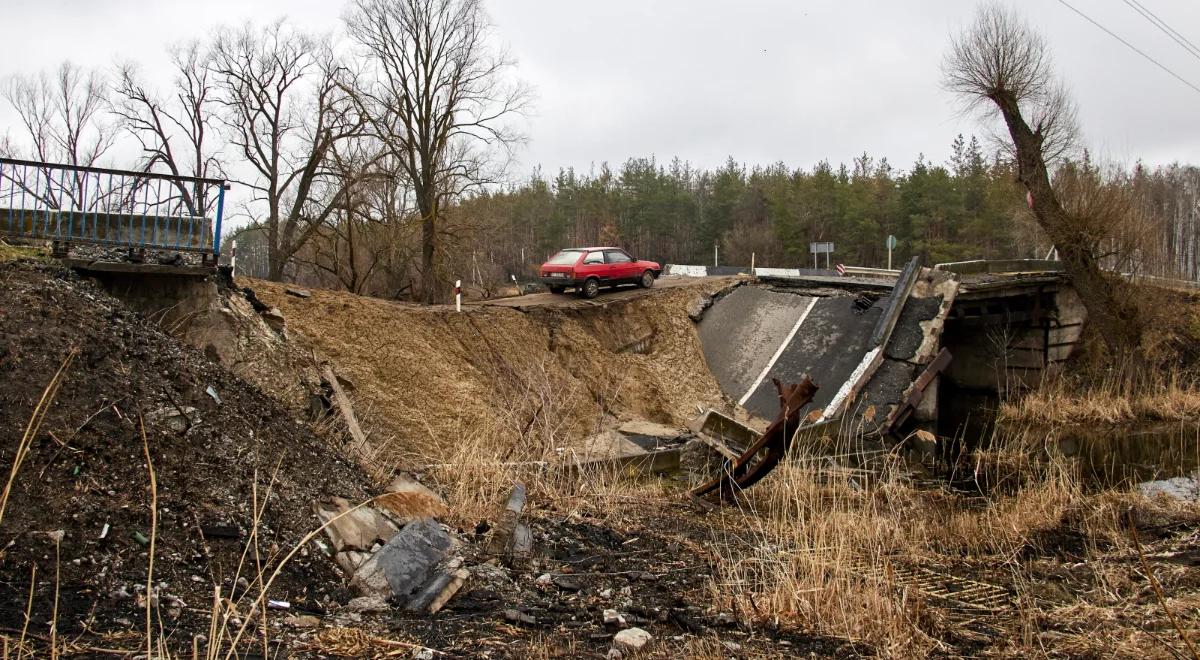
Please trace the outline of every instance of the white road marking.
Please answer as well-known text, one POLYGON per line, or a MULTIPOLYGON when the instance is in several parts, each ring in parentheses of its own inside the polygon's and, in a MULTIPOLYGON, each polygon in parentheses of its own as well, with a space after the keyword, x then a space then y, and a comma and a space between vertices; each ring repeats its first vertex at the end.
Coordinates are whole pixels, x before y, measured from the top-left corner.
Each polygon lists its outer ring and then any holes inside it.
POLYGON ((791 342, 801 326, 815 305, 817 299, 814 297, 807 306, 767 364, 749 389, 738 402, 738 405, 744 406, 753 393, 756 391, 782 354, 786 348, 791 342))
POLYGON ((826 421, 838 414, 840 409, 857 386, 871 376, 879 364, 883 347, 877 347, 866 353, 862 361, 855 370, 842 385, 822 414, 817 423, 826 421))

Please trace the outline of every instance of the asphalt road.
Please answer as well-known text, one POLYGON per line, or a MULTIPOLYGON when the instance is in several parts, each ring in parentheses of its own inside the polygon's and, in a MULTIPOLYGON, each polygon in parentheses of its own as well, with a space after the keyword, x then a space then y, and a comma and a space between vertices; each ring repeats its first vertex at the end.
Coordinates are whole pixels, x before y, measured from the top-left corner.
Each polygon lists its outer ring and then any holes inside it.
POLYGON ((463 304, 470 306, 499 306, 516 308, 539 307, 594 306, 617 300, 632 298, 649 294, 659 289, 691 286, 717 278, 664 277, 657 279, 652 289, 644 289, 634 285, 622 285, 613 289, 604 288, 596 298, 589 300, 581 297, 570 290, 563 294, 554 294, 546 292, 486 300, 472 301, 463 304))

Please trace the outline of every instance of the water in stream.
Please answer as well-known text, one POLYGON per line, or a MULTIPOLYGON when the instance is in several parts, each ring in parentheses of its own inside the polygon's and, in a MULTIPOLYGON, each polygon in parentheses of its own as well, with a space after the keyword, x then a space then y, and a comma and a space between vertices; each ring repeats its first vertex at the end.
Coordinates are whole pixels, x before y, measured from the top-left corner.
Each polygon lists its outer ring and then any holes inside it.
POLYGON ((1040 442, 1046 456, 1066 458, 1074 462, 1087 486, 1099 488, 1119 487, 1134 485, 1147 494, 1164 493, 1190 500, 1200 499, 1200 422, 1120 426, 1099 428, 1079 426, 1049 430, 1033 428, 1012 432, 1025 447, 1034 447, 1040 442))

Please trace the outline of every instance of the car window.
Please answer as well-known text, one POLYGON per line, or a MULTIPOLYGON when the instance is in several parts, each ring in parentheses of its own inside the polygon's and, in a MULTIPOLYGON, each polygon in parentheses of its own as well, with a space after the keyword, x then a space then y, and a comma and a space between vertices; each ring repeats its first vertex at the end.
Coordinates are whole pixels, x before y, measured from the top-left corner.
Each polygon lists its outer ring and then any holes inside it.
POLYGON ((583 264, 600 264, 604 262, 603 252, 591 252, 583 259, 583 264))
POLYGON ((611 264, 622 263, 628 263, 634 260, 629 255, 619 250, 610 250, 605 252, 607 262, 611 264))
POLYGON ((546 263, 553 265, 574 265, 582 252, 578 250, 564 250, 559 252, 549 259, 546 263))

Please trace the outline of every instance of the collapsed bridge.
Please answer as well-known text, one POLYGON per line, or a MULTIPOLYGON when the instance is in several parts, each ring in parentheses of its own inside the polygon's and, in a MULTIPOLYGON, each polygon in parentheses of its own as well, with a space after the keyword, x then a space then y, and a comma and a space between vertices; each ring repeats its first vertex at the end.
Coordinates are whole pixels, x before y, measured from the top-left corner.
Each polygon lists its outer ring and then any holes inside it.
MULTIPOLYGON (((706 362, 724 393, 760 421, 782 418, 777 383, 799 383, 810 377, 818 389, 799 411, 799 430, 838 422, 840 433, 861 437, 908 437, 919 428, 954 437, 972 425, 978 431, 979 405, 1011 390, 1033 386, 1047 373, 1059 369, 1079 342, 1086 316, 1077 294, 1053 264, 1038 262, 973 262, 922 268, 915 259, 904 270, 890 277, 832 277, 828 274, 759 269, 754 281, 713 299, 697 324, 706 362)), ((797 434, 794 424, 787 441, 797 434)))

